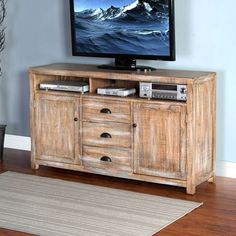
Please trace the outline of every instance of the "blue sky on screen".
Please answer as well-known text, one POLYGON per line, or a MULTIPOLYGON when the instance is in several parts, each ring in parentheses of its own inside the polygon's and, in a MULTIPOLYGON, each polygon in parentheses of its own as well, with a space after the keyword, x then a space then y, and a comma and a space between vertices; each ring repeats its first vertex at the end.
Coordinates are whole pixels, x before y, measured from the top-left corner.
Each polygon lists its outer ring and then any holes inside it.
POLYGON ((128 5, 131 3, 132 3, 136 0, 74 0, 75 11, 78 12, 78 11, 82 11, 86 9, 94 9, 101 8, 106 9, 113 5, 113 6, 118 7, 120 7, 128 5))

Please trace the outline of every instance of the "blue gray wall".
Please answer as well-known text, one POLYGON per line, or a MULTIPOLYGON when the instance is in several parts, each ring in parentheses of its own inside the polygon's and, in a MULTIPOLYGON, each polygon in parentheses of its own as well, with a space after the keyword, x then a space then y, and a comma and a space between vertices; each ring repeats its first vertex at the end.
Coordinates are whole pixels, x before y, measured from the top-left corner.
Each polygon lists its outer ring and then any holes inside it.
MULTIPOLYGON (((27 72, 29 67, 56 62, 71 62, 97 64, 108 63, 112 59, 80 58, 72 58, 71 53, 69 19, 69 0, 42 0, 38 1, 26 0, 8 0, 7 33, 7 46, 5 51, 1 58, 1 62, 4 72, 3 77, 0 81, 0 122, 8 124, 7 133, 10 134, 29 136, 29 95, 28 76, 27 72)), ((215 71, 218 73, 217 92, 217 159, 236 162, 235 148, 236 128, 236 77, 235 73, 236 51, 236 32, 233 24, 236 20, 235 12, 236 4, 236 0, 227 0, 227 2, 220 0, 176 0, 176 29, 177 51, 177 62, 140 61, 140 63, 162 68, 205 70, 215 71)))

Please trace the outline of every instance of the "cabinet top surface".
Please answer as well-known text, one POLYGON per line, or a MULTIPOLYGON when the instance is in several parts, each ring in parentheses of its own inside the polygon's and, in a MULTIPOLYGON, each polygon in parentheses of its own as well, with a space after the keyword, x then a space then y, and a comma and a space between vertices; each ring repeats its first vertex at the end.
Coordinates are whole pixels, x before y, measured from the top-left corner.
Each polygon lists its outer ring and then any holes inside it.
POLYGON ((100 69, 95 65, 72 64, 62 63, 58 63, 56 64, 44 65, 42 66, 29 68, 31 73, 40 74, 58 75, 65 76, 76 76, 100 78, 109 79, 134 80, 141 81, 139 80, 150 81, 158 81, 167 79, 170 80, 181 80, 177 82, 189 83, 193 83, 193 81, 198 80, 206 79, 208 77, 215 77, 215 72, 191 71, 179 70, 159 69, 149 72, 128 71, 114 70, 108 70, 100 69))

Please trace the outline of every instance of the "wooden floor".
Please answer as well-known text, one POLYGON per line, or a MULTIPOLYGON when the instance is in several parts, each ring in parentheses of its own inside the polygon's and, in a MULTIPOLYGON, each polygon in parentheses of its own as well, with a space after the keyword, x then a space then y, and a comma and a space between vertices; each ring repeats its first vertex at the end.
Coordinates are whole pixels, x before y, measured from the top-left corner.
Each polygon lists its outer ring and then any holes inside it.
MULTIPOLYGON (((90 174, 47 167, 40 167, 40 169, 36 171, 31 170, 30 165, 30 152, 6 149, 4 155, 3 161, 0 161, 0 173, 4 172, 8 170, 23 173, 62 179, 91 184, 115 188, 156 195, 203 202, 203 206, 194 211, 161 231, 155 235, 162 236, 215 236, 222 235, 227 236, 236 235, 236 179, 217 177, 217 181, 216 184, 203 183, 197 189, 197 193, 193 196, 185 195, 185 190, 186 189, 136 181, 122 179, 90 174)), ((21 233, 0 228, 0 235, 26 236, 30 234, 21 233)))

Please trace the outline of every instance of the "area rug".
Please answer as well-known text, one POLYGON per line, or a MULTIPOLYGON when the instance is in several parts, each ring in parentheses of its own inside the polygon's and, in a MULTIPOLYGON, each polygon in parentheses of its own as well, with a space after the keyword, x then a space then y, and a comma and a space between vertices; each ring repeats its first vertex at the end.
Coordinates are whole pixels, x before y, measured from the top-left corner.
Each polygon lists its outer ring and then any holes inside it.
POLYGON ((0 227, 32 234, 50 236, 136 236, 150 236, 154 234, 183 216, 200 206, 201 203, 174 199, 139 193, 73 182, 12 172, 6 172, 0 175, 0 227))

